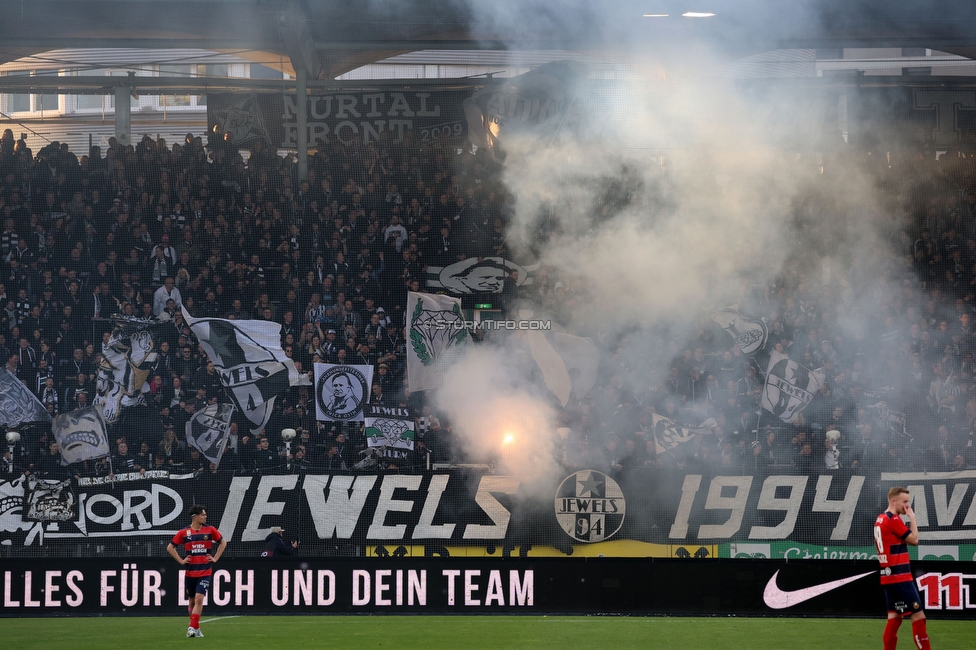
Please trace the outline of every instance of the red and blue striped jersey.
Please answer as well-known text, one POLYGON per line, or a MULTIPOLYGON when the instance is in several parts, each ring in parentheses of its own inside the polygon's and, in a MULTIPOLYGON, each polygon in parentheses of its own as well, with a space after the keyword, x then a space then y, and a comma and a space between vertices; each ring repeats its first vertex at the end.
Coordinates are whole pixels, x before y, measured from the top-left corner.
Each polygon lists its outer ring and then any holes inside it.
POLYGON ((222 540, 222 536, 216 528, 211 526, 202 526, 198 532, 189 527, 178 531, 172 540, 174 546, 183 545, 188 561, 187 576, 195 578, 208 576, 212 575, 212 565, 207 558, 208 554, 212 555, 212 548, 222 540))
POLYGON ((899 516, 887 511, 878 516, 874 526, 874 535, 881 571, 880 581, 882 585, 913 581, 909 561, 908 544, 904 541, 912 532, 899 516))

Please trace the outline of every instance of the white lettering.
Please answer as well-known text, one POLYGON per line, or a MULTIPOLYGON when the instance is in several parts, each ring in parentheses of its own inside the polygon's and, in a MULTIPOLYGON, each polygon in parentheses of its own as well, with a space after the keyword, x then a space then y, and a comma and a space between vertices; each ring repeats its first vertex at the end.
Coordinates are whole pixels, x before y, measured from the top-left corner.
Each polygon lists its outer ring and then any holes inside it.
POLYGON ((442 575, 448 577, 448 605, 452 607, 455 603, 455 579, 461 574, 461 570, 452 570, 446 569, 442 571, 442 575))
POLYGON ((520 478, 506 476, 483 476, 480 481, 475 496, 475 501, 489 517, 492 521, 493 525, 468 524, 463 535, 464 539, 501 539, 505 537, 510 520, 511 514, 491 493, 496 492, 506 494, 516 494, 520 484, 520 478))
POLYGON ((293 604, 297 606, 301 604, 308 605, 312 605, 313 574, 312 570, 296 570, 294 572, 294 600, 293 604))
POLYGON ((524 578, 520 579, 519 571, 511 569, 510 574, 509 605, 528 606, 534 606, 534 570, 526 570, 524 574, 524 578))
POLYGON ((383 580, 393 575, 391 570, 376 570, 375 575, 375 581, 376 585, 375 594, 375 605, 380 606, 390 606, 392 603, 390 599, 383 597, 383 593, 390 590, 390 585, 383 580))
POLYGON ((272 584, 271 589, 271 595, 273 604, 280 607, 287 604, 289 599, 289 572, 286 570, 271 570, 271 577, 272 584), (279 573, 280 575, 281 588, 279 593, 279 573))
POLYGON ((474 594, 479 590, 479 586, 473 583, 473 578, 481 575, 481 570, 465 570, 464 575, 465 606, 476 606, 481 604, 480 600, 474 598, 474 594))
POLYGON ((423 477, 417 475, 389 475, 384 477, 382 484, 379 499, 374 514, 373 520, 366 535, 370 539, 403 539, 406 529, 406 524, 399 524, 391 526, 385 525, 385 518, 389 512, 411 512, 415 502, 406 500, 397 500, 393 498, 396 489, 404 489, 412 491, 418 491, 423 477))
POLYGON ((757 506, 758 510, 782 511, 786 513, 781 522, 775 526, 753 526, 750 531, 749 539, 786 539, 793 531, 802 503, 804 491, 808 480, 808 476, 770 476, 764 481, 757 506), (775 496, 778 487, 786 487, 790 489, 788 497, 780 499, 775 496))
POLYGON ((699 527, 698 538, 729 538, 739 530, 744 515, 751 484, 753 480, 753 476, 716 476, 711 481, 705 505, 706 510, 712 509, 731 510, 729 517, 724 523, 715 525, 703 525, 699 527), (735 487, 735 494, 730 497, 722 497, 723 487, 735 487))
POLYGON ((310 475, 305 478, 303 488, 315 528, 319 539, 328 539, 335 536, 341 539, 351 539, 369 493, 377 480, 377 476, 335 476, 331 478, 327 475, 310 475), (328 484, 328 499, 324 496, 328 484))
POLYGON ((499 570, 491 570, 489 574, 489 580, 485 602, 484 604, 487 606, 491 605, 493 600, 500 606, 505 606, 504 595, 504 590, 499 570))
POLYGON ((408 571, 408 605, 414 605, 416 596, 416 604, 420 606, 426 606, 427 570, 418 571, 412 569, 408 571))
POLYGON ((53 583, 53 578, 60 577, 63 573, 60 571, 45 571, 45 596, 44 607, 61 607, 61 601, 54 598, 54 596, 61 588, 53 583))
POLYGON ((318 582, 317 606, 329 606, 333 604, 335 600, 336 583, 334 571, 329 570, 318 570, 317 574, 318 582), (329 584, 328 591, 328 596, 326 597, 325 581, 327 577, 329 584))
POLYGON ((254 570, 247 570, 247 582, 243 580, 243 570, 235 570, 235 605, 240 606, 244 604, 243 600, 243 596, 246 592, 247 596, 246 606, 253 606, 254 596, 254 587, 255 583, 254 570))
POLYGON ((82 572, 77 570, 71 570, 66 577, 66 584, 72 595, 65 596, 65 603, 71 607, 77 607, 81 605, 83 601, 83 593, 77 583, 84 580, 84 576, 82 572))
POLYGON ((821 475, 817 482, 812 511, 817 512, 836 512, 840 514, 830 537, 831 540, 846 540, 848 536, 861 490, 865 480, 863 476, 851 476, 845 495, 842 500, 828 500, 828 494, 833 476, 827 475, 821 475))
POLYGON ((367 570, 353 570, 353 589, 352 602, 353 606, 360 606, 367 605, 371 599, 370 588, 370 576, 367 570))
POLYGON ((702 476, 700 475, 689 474, 684 477, 681 497, 674 521, 670 530, 669 537, 674 538, 683 539, 687 537, 689 525, 689 521, 695 497, 700 487, 702 476))
POLYGON ((214 605, 222 607, 229 604, 232 596, 231 590, 227 590, 227 593, 223 592, 223 581, 231 581, 231 573, 227 570, 222 569, 214 572, 212 581, 211 590, 214 598, 213 601, 214 605))
POLYGON ((20 607, 20 601, 13 600, 11 596, 12 578, 12 572, 8 571, 4 571, 4 608, 20 607))
POLYGON ((273 489, 279 488, 283 490, 293 490, 297 484, 298 475, 273 475, 262 477, 258 486, 257 495, 244 531, 241 538, 241 542, 262 541, 271 533, 270 526, 266 528, 260 528, 262 518, 266 516, 280 516, 287 502, 281 501, 270 502, 269 498, 273 489))
MULTIPOLYGON (((100 607, 108 607, 108 594, 115 591, 115 587, 109 584, 108 579, 117 575, 117 571, 113 570, 102 570, 100 576, 100 607)), ((183 586, 181 584, 180 593, 184 592, 183 586)), ((181 570, 181 579, 183 573, 181 570)))

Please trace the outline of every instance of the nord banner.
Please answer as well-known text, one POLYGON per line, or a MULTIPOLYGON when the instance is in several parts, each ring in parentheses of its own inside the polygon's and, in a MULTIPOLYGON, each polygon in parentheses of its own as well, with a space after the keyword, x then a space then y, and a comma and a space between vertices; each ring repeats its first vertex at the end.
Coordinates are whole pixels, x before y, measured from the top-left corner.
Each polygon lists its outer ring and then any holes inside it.
MULTIPOLYGON (((397 613, 618 614, 643 615, 848 616, 883 617, 886 608, 879 583, 877 562, 794 562, 763 560, 594 559, 493 561, 489 560, 387 560, 303 558, 294 561, 226 560, 215 565, 206 611, 208 615, 397 613)), ((172 559, 144 558, 136 560, 60 560, 0 561, 3 601, 0 617, 91 615, 179 615, 186 612, 185 573, 172 559)), ((914 577, 930 619, 971 619, 976 612, 976 570, 958 572, 959 563, 919 562, 914 577)))

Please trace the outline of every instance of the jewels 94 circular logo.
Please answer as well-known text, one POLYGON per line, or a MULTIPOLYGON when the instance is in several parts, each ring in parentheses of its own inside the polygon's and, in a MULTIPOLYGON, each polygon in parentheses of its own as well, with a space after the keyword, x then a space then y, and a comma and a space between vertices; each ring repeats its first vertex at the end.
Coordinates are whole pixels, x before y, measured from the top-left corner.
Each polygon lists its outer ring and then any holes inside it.
POLYGON ((612 478, 601 472, 594 470, 581 470, 565 478, 557 490, 554 505, 556 518, 562 529, 577 541, 589 543, 603 541, 615 535, 620 529, 624 520, 626 507, 625 501, 621 488, 612 478))

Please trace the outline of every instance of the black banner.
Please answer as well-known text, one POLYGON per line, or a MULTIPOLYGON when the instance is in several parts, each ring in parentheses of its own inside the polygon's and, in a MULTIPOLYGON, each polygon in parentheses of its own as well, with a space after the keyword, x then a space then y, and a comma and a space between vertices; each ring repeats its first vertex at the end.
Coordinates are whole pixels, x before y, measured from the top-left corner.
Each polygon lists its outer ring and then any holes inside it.
MULTIPOLYGON (((336 142, 349 146, 357 137, 365 144, 388 138, 390 142, 401 143, 408 134, 416 142, 431 145, 467 142, 467 129, 462 104, 471 91, 403 91, 372 91, 322 94, 308 96, 308 142, 311 149, 336 142)), ((215 126, 223 133, 231 133, 235 146, 247 148, 258 140, 273 149, 297 149, 297 107, 295 95, 270 94, 264 95, 209 94, 208 99, 208 122, 211 133, 215 126)))
POLYGON ((235 476, 225 473, 175 476, 165 472, 128 473, 64 483, 21 477, 0 484, 0 553, 8 554, 27 547, 41 555, 85 556, 96 545, 109 546, 109 553, 154 555, 186 520, 188 506, 200 502, 230 544, 231 556, 257 556, 272 526, 283 527, 304 546, 334 555, 449 557, 521 556, 727 557, 734 556, 774 557, 778 551, 797 557, 868 558, 873 548, 872 523, 886 505, 886 491, 895 484, 910 488, 920 529, 919 558, 972 560, 976 535, 976 472, 794 475, 733 475, 721 473, 689 473, 638 467, 610 475, 593 469, 571 471, 546 485, 476 470, 433 471, 413 474, 379 473, 282 474, 235 476), (818 549, 780 549, 781 543, 819 545, 818 549), (153 547, 131 552, 132 545, 153 547))
MULTIPOLYGON (((486 560, 387 560, 302 558, 298 561, 255 560, 241 561, 226 560, 216 565, 205 612, 209 615, 251 614, 374 613, 448 613, 694 615, 792 616, 886 616, 876 562, 737 560, 599 559, 512 561, 486 560)), ((0 561, 3 600, 2 617, 70 615, 177 615, 185 613, 184 571, 172 559, 144 558, 128 560, 34 560, 27 566, 22 562, 0 561)), ((914 568, 921 599, 929 617, 971 619, 976 611, 976 568, 960 573, 958 563, 920 562, 914 568)))

